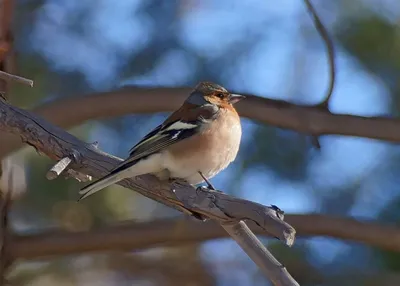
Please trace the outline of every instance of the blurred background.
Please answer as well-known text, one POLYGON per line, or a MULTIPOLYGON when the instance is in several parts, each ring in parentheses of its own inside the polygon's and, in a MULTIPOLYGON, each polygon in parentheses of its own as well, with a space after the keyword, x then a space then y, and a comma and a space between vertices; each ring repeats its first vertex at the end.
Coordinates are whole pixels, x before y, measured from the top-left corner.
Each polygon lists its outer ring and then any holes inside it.
MULTIPOLYGON (((19 107, 31 109, 57 99, 108 91, 129 85, 174 87, 193 86, 200 80, 210 80, 236 91, 303 104, 316 104, 322 100, 328 84, 328 63, 325 47, 310 18, 303 2, 298 0, 273 1, 259 0, 201 0, 114 0, 14 0, 13 4, 12 33, 14 38, 12 59, 15 73, 34 80, 35 88, 12 84, 9 94, 10 101, 19 107)), ((244 133, 240 153, 236 161, 226 170, 213 179, 213 183, 227 193, 267 205, 276 204, 287 213, 318 213, 373 220, 396 224, 400 218, 399 166, 400 150, 396 145, 368 139, 337 136, 321 137, 322 151, 316 150, 307 136, 242 118, 244 133)), ((75 255, 30 261, 16 261, 7 276, 11 285, 247 285, 270 285, 256 266, 231 239, 220 239, 167 248, 158 248, 128 253, 115 252, 75 255)), ((330 104, 331 112, 370 116, 379 115, 398 116, 400 108, 400 87, 398 79, 400 72, 400 2, 393 0, 315 1, 314 5, 335 42, 337 67, 337 85, 330 104)), ((84 231, 125 221, 150 221, 157 218, 178 217, 183 215, 126 189, 114 185, 77 205, 79 183, 73 180, 46 180, 45 175, 54 162, 27 147, 10 155, 3 162, 4 173, 14 167, 16 176, 11 214, 12 228, 19 233, 35 233, 55 227, 71 231, 84 231)), ((297 239, 294 247, 289 249, 276 240, 264 240, 270 249, 301 285, 400 285, 400 257, 398 253, 384 251, 366 245, 324 237, 297 239)), ((88 142, 99 141, 101 150, 125 158, 130 147, 166 117, 168 113, 129 115, 85 122, 68 131, 88 142)))

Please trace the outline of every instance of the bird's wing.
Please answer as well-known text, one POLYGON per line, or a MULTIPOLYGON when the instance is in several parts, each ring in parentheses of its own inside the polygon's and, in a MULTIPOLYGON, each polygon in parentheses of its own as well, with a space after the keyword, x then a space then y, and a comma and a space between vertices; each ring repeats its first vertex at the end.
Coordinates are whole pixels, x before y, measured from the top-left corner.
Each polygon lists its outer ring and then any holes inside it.
POLYGON ((86 186, 80 191, 81 196, 81 200, 95 193, 103 188, 120 180, 118 177, 119 172, 123 171, 134 165, 140 160, 145 158, 169 146, 194 135, 200 131, 218 115, 219 108, 211 104, 207 104, 202 106, 193 107, 185 118, 182 118, 180 110, 176 111, 164 121, 164 123, 158 126, 149 133, 130 150, 130 154, 128 158, 122 162, 107 175, 100 179, 86 186))
POLYGON ((178 117, 181 113, 179 110, 174 113, 164 121, 164 123, 158 126, 150 132, 140 141, 130 149, 129 157, 118 166, 110 172, 114 173, 133 166, 137 161, 166 148, 171 145, 183 140, 196 134, 211 120, 215 118, 219 110, 215 105, 207 104, 192 109, 190 113, 190 117, 184 118, 178 117))

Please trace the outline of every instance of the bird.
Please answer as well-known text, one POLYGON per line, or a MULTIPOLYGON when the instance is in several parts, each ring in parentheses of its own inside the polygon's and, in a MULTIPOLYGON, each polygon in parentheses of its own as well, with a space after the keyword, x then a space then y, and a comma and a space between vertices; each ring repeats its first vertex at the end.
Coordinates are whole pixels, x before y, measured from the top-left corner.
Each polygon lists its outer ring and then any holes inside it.
POLYGON ((80 200, 84 199, 103 189, 124 179, 146 174, 153 174, 161 180, 181 179, 192 185, 196 185, 205 182, 213 189, 209 180, 227 167, 236 157, 239 150, 242 133, 240 118, 233 105, 246 97, 244 95, 231 93, 221 86, 213 82, 203 81, 198 83, 181 106, 164 121, 145 136, 135 145, 130 149, 128 158, 123 161, 108 174, 96 181, 91 183, 80 190, 80 200))

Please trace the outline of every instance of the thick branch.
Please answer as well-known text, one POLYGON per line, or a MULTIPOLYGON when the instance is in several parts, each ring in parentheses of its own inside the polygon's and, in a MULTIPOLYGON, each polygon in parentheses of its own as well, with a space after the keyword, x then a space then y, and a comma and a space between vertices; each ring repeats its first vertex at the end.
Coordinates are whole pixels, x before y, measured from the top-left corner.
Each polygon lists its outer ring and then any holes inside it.
MULTIPOLYGON (((213 221, 202 222, 185 218, 183 219, 162 219, 148 222, 132 223, 110 226, 88 232, 69 232, 58 230, 49 230, 39 234, 15 236, 10 240, 13 258, 33 259, 51 256, 75 254, 87 252, 118 250, 125 251, 139 250, 153 247, 166 246, 179 246, 184 244, 227 237, 227 233, 217 224, 213 221)), ((371 222, 362 222, 347 218, 330 217, 323 215, 286 215, 285 219, 294 226, 299 236, 327 236, 354 241, 392 251, 400 252, 400 229, 393 226, 381 225, 371 222)), ((254 224, 250 224, 250 228, 257 234, 266 235, 265 231, 254 224)))
MULTIPOLYGON (((180 210, 188 210, 194 213, 205 215, 205 217, 221 221, 244 220, 253 221, 289 245, 293 244, 295 232, 293 228, 278 218, 276 210, 252 202, 232 197, 221 192, 204 190, 197 190, 192 186, 182 182, 176 182, 171 186, 167 181, 163 183, 151 175, 146 175, 118 182, 123 186, 134 190, 149 198, 180 210)), ((72 169, 97 178, 103 176, 123 160, 107 154, 99 150, 92 145, 83 142, 61 129, 48 123, 42 119, 29 112, 10 105, 4 101, 0 101, 0 130, 19 134, 25 142, 51 158, 57 160, 74 155, 75 160, 70 165, 72 169)))
MULTIPOLYGON (((241 115, 274 126, 290 129, 310 135, 324 135, 331 134, 364 137, 395 142, 400 142, 400 120, 383 117, 367 117, 339 114, 333 114, 316 106, 301 106, 282 101, 268 99, 250 95, 247 99, 238 103, 238 110, 241 115)), ((64 128, 70 128, 89 120, 120 116, 130 113, 150 113, 176 110, 192 89, 186 88, 126 88, 120 90, 85 96, 80 96, 59 100, 37 108, 33 111, 52 123, 64 128)), ((20 140, 14 136, 0 131, 1 144, 0 149, 0 158, 22 147, 20 140)))

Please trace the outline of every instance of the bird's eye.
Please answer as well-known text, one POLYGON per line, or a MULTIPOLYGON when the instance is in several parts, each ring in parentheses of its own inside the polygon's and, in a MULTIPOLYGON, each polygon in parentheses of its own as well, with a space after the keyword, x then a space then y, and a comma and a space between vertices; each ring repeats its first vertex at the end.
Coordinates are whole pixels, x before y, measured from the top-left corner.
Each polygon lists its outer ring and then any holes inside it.
POLYGON ((217 93, 217 97, 220 97, 218 98, 222 99, 226 96, 222 93, 217 93))

